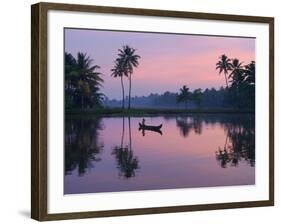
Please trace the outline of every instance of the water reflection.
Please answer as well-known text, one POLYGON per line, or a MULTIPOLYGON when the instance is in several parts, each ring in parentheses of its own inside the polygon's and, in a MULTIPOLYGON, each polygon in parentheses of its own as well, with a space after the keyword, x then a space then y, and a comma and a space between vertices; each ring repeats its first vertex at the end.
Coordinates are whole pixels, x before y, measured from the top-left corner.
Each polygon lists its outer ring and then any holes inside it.
POLYGON ((163 124, 161 129, 166 135, 162 136, 157 133, 146 134, 144 130, 139 130, 140 117, 83 118, 79 117, 67 117, 65 124, 65 193, 102 192, 129 190, 162 189, 185 187, 216 186, 222 186, 244 184, 255 184, 255 115, 217 115, 199 115, 161 116, 147 117, 147 124, 163 124))
POLYGON ((121 142, 120 146, 115 146, 112 153, 115 157, 117 163, 117 167, 119 171, 119 176, 121 176, 125 178, 130 178, 135 176, 135 171, 140 168, 139 167, 139 163, 138 159, 134 154, 133 150, 132 149, 132 145, 131 124, 131 119, 132 118, 128 117, 129 135, 129 145, 123 146, 124 142, 125 123, 125 119, 123 116, 122 121, 122 131, 121 142))
POLYGON ((202 119, 200 116, 190 117, 185 116, 181 116, 176 118, 176 124, 180 131, 180 134, 184 137, 188 137, 190 131, 194 131, 197 134, 201 134, 202 132, 202 119))
POLYGON ((233 166, 237 166, 241 160, 247 161, 250 166, 255 166, 255 124, 254 119, 250 117, 251 118, 237 120, 233 119, 229 122, 225 124, 225 131, 227 132, 226 137, 225 143, 223 147, 219 147, 216 153, 216 158, 222 168, 226 168, 228 165, 233 166))
POLYGON ((121 176, 125 178, 130 178, 135 176, 135 170, 139 169, 139 162, 137 157, 135 156, 134 155, 133 150, 132 150, 127 147, 115 147, 113 150, 113 156, 114 154, 118 165, 117 166, 118 170, 119 168, 119 176, 121 176))
POLYGON ((163 132, 159 129, 147 129, 139 127, 139 129, 138 130, 142 132, 142 136, 145 136, 146 131, 155 132, 161 134, 159 135, 163 135, 163 132))
POLYGON ((104 147, 103 143, 99 142, 98 137, 98 131, 102 129, 99 117, 90 119, 66 119, 65 136, 65 175, 71 175, 73 170, 78 169, 78 175, 80 176, 84 175, 86 171, 94 167, 94 163, 101 161, 99 155, 104 147))
POLYGON ((219 123, 224 129, 226 133, 225 141, 224 145, 218 147, 218 150, 214 153, 216 154, 216 158, 222 168, 226 168, 228 165, 233 166, 238 166, 240 160, 244 160, 248 162, 251 167, 255 166, 255 124, 253 116, 248 117, 244 116, 239 117, 235 116, 234 117, 224 116, 219 117, 211 116, 204 117, 204 119, 199 115, 197 116, 180 116, 176 118, 176 124, 179 129, 182 136, 186 138, 192 130, 197 135, 202 134, 202 128, 203 122, 209 125, 213 125, 219 123))

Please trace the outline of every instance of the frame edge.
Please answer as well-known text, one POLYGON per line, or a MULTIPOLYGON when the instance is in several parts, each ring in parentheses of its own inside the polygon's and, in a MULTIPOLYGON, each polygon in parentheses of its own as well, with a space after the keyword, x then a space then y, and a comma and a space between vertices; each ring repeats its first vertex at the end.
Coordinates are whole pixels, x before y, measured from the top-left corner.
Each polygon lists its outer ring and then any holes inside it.
POLYGON ((31 218, 38 220, 40 216, 39 212, 40 208, 40 199, 39 176, 39 141, 38 137, 39 123, 39 87, 38 83, 39 79, 39 50, 38 52, 39 46, 39 4, 31 5, 31 218))
POLYGON ((40 221, 44 220, 47 216, 47 8, 42 7, 42 3, 31 5, 31 218, 40 221))
POLYGON ((37 4, 39 4, 43 7, 49 10, 60 10, 82 12, 91 12, 106 13, 119 14, 147 16, 171 17, 178 18, 183 18, 198 19, 200 16, 200 19, 215 20, 224 20, 242 22, 250 22, 269 23, 272 21, 273 17, 246 15, 229 14, 213 13, 197 12, 187 11, 171 10, 149 9, 148 8, 118 7, 99 5, 72 4, 59 3, 49 2, 41 2, 37 4))
POLYGON ((90 218, 135 215, 152 214, 169 213, 195 211, 241 208, 268 206, 274 206, 274 17, 262 17, 238 15, 229 15, 209 13, 194 12, 172 11, 149 9, 128 8, 99 6, 53 3, 44 2, 35 4, 31 6, 31 100, 31 218, 39 221, 90 218), (167 207, 148 208, 121 210, 97 211, 70 213, 48 214, 47 207, 47 10, 60 10, 90 12, 95 12, 121 14, 143 15, 143 13, 147 16, 162 16, 173 17, 190 18, 203 17, 199 19, 238 21, 258 22, 269 24, 269 50, 270 66, 269 70, 270 86, 270 104, 269 108, 270 118, 269 145, 270 155, 269 196, 269 200, 261 201, 244 202, 217 204, 167 207))
POLYGON ((269 202, 270 200, 272 206, 274 206, 274 199, 275 195, 274 191, 275 187, 274 166, 275 168, 274 161, 274 115, 274 63, 274 17, 272 17, 269 23, 269 76, 269 167, 269 202))

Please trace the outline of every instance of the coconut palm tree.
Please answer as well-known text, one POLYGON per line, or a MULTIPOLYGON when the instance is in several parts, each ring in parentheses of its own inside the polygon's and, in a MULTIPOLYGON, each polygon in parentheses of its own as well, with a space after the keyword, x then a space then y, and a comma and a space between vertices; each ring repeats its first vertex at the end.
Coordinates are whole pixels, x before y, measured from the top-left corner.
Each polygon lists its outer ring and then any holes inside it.
POLYGON ((75 79, 77 76, 75 71, 76 65, 76 60, 71 54, 66 52, 65 55, 64 59, 65 63, 65 73, 66 89, 72 88, 71 87, 71 86, 75 80, 75 79))
POLYGON ((111 70, 112 74, 111 75, 115 78, 120 77, 122 90, 122 109, 124 109, 124 103, 125 99, 124 94, 124 90, 123 75, 125 75, 122 70, 122 66, 121 61, 117 59, 115 62, 114 68, 112 69, 111 70))
POLYGON ((131 46, 126 45, 122 47, 124 48, 118 50, 119 52, 118 54, 119 58, 117 59, 119 62, 121 66, 123 74, 126 76, 128 76, 129 82, 129 96, 128 109, 130 109, 131 105, 131 86, 132 84, 131 77, 133 73, 133 69, 137 67, 139 64, 139 62, 140 56, 136 54, 135 55, 136 49, 129 47, 131 46))
POLYGON ((227 77, 228 71, 232 68, 230 67, 231 65, 231 59, 230 59, 224 54, 222 55, 221 55, 220 59, 221 60, 216 63, 216 70, 219 69, 219 73, 220 75, 223 71, 225 78, 226 86, 228 89, 228 81, 227 77))
POLYGON ((85 53, 78 52, 77 56, 76 69, 79 78, 78 85, 78 90, 81 96, 81 105, 82 109, 84 109, 85 103, 85 98, 92 99, 94 100, 96 104, 101 104, 102 96, 102 94, 97 94, 101 86, 102 86, 103 80, 101 77, 101 73, 96 71, 101 68, 97 65, 93 65, 93 60, 85 53))
POLYGON ((75 72, 76 66, 76 59, 69 53, 65 52, 64 61, 65 82, 65 103, 66 107, 71 108, 73 105, 74 107, 74 96, 76 88, 75 87, 78 80, 78 76, 76 70, 75 72))
POLYGON ((180 87, 180 92, 177 96, 177 103, 181 103, 183 102, 185 103, 185 107, 187 107, 187 103, 189 99, 190 101, 191 97, 191 93, 185 84, 181 89, 180 87))
POLYGON ((246 69, 244 70, 245 76, 245 80, 247 83, 247 84, 251 85, 255 85, 255 61, 250 61, 252 62, 244 67, 246 69))
POLYGON ((231 93, 233 98, 236 102, 232 105, 236 105, 237 107, 241 107, 254 108, 255 106, 255 62, 253 61, 249 64, 245 66, 242 66, 242 62, 241 64, 238 59, 233 59, 231 67, 232 71, 230 75, 232 85, 231 83, 230 93, 231 93))
POLYGON ((201 107, 202 97, 203 96, 202 89, 200 88, 196 89, 195 89, 192 94, 192 98, 194 102, 195 100, 195 104, 198 106, 196 107, 201 107))
POLYGON ((233 80, 239 78, 239 76, 242 80, 243 79, 243 75, 244 71, 243 66, 242 67, 243 62, 240 62, 239 59, 236 58, 232 59, 232 63, 230 65, 231 73, 230 73, 228 78, 230 79, 232 78, 233 80))

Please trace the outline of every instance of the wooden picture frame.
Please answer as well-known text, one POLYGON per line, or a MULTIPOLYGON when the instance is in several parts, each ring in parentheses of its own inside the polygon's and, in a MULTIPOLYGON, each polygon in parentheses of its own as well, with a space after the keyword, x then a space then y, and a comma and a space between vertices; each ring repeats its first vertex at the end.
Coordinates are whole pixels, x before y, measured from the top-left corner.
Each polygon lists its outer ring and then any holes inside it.
POLYGON ((170 11, 130 8, 106 7, 100 6, 80 5, 49 3, 39 3, 31 6, 31 26, 32 30, 31 35, 32 42, 31 51, 31 57, 32 61, 31 68, 31 75, 32 79, 31 86, 31 112, 32 128, 31 133, 32 137, 31 152, 32 157, 31 172, 31 196, 31 217, 39 221, 88 218, 131 215, 193 211, 233 208, 240 208, 266 206, 274 206, 274 18, 268 17, 246 16, 188 12, 178 11, 170 11), (48 77, 47 73, 48 67, 48 57, 47 53, 48 45, 48 22, 47 15, 50 10, 60 11, 77 12, 98 13, 127 15, 160 17, 197 19, 217 21, 242 22, 269 24, 269 109, 269 175, 269 183, 268 200, 246 201, 240 202, 191 205, 125 209, 96 211, 60 213, 48 214, 48 129, 48 121, 47 117, 48 109, 48 101, 47 97, 48 89, 47 85, 48 81, 48 77))

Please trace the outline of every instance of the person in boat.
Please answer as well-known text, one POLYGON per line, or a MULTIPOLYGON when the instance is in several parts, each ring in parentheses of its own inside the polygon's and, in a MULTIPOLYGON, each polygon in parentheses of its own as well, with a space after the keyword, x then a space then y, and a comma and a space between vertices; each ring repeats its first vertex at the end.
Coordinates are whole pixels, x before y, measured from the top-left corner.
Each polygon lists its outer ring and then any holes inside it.
POLYGON ((143 117, 142 122, 142 126, 145 126, 145 119, 143 117))

